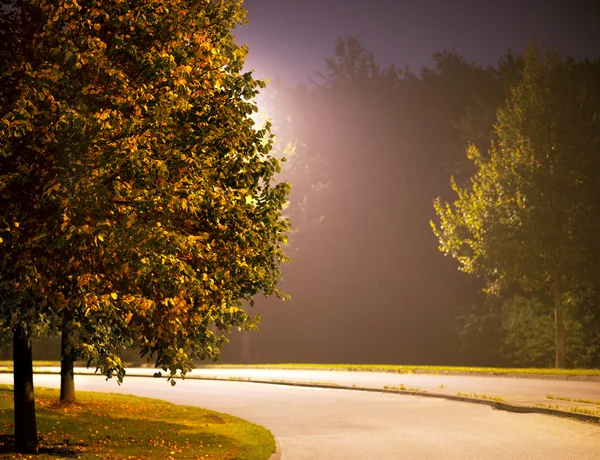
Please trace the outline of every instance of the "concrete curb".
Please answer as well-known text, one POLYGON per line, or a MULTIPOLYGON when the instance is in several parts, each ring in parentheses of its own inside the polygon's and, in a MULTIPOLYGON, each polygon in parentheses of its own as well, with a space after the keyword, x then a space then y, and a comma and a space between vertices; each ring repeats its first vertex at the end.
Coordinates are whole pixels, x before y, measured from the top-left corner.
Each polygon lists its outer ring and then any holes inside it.
MULTIPOLYGON (((302 387, 373 392, 398 394, 443 399, 454 401, 486 405, 498 410, 502 410, 515 413, 535 413, 573 419, 586 422, 600 423, 600 415, 596 415, 562 410, 551 408, 517 404, 472 397, 434 393, 425 391, 400 390, 388 388, 373 388, 322 383, 300 382, 276 380, 255 380, 247 378, 223 378, 212 376, 186 376, 185 379, 192 380, 225 381, 302 387)), ((157 378, 150 374, 132 373, 125 376, 136 377, 157 378)), ((34 370, 34 374, 46 374, 59 375, 59 371, 39 371, 34 370)), ((278 460, 281 456, 279 445, 277 445, 277 450, 271 460, 278 460)), ((75 375, 102 375, 91 372, 83 372, 75 375)), ((12 371, 1 369, 0 373, 12 373, 12 371)), ((167 378, 163 376, 158 378, 167 378)))
POLYGON ((276 450, 272 455, 269 460, 280 460, 282 455, 280 445, 277 439, 275 437, 276 446, 276 450))

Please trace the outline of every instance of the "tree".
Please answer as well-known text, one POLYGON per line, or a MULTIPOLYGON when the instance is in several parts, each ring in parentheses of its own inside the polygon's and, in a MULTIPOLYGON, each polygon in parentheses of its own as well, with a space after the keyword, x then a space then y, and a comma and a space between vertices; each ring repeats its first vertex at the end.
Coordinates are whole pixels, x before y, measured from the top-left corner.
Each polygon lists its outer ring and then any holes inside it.
MULTIPOLYGON (((2 229, 0 235, 0 292, 3 326, 13 334, 14 375, 15 441, 17 450, 24 452, 37 452, 37 436, 32 368, 31 337, 32 329, 43 323, 46 304, 34 287, 42 280, 35 267, 27 260, 35 260, 43 264, 45 256, 34 243, 34 238, 45 230, 43 224, 36 230, 30 227, 26 215, 41 212, 42 204, 39 181, 41 164, 47 165, 42 157, 36 162, 23 162, 24 153, 19 150, 18 145, 31 131, 28 127, 30 121, 27 97, 20 101, 21 92, 18 84, 25 76, 26 68, 18 64, 33 59, 34 49, 25 45, 32 42, 35 31, 31 24, 38 20, 38 10, 30 5, 3 2, 0 19, 0 115, 1 119, 0 136, 0 225, 2 229)), ((40 126, 50 126, 53 116, 50 112, 39 113, 37 121, 40 126)), ((43 85, 41 80, 31 82, 31 92, 43 85)))
POLYGON ((432 227, 440 243, 440 250, 458 260, 462 271, 484 277, 489 281, 488 293, 499 293, 515 285, 535 294, 552 294, 555 313, 556 345, 555 367, 565 367, 565 340, 563 318, 563 307, 565 300, 577 293, 591 289, 597 281, 598 263, 590 254, 597 254, 594 238, 600 228, 596 199, 599 187, 597 147, 598 143, 598 86, 590 76, 583 77, 573 62, 560 60, 556 54, 551 53, 540 59, 533 46, 525 58, 525 67, 522 80, 511 92, 506 108, 499 111, 495 134, 498 140, 484 158, 473 145, 467 155, 474 163, 476 171, 465 188, 452 183, 458 198, 451 204, 436 200, 435 206, 440 222, 432 227))
POLYGON ((31 363, 16 352, 26 352, 31 330, 41 323, 59 324, 70 337, 76 352, 107 375, 123 379, 125 369, 119 355, 124 346, 135 346, 171 377, 190 371, 194 359, 216 359, 230 329, 255 329, 255 320, 241 307, 259 293, 282 295, 276 288, 289 223, 281 214, 290 185, 273 181, 280 164, 270 153, 272 142, 268 125, 257 130, 249 116, 256 109, 253 99, 264 84, 241 72, 246 49, 235 44, 231 30, 245 18, 241 2, 229 0, 109 2, 68 0, 59 4, 38 0, 12 1, 1 22, 3 40, 0 88, 0 189, 1 310, 15 334, 15 367, 27 368, 26 385, 15 376, 15 414, 27 414, 28 419, 14 426, 19 451, 36 451, 31 363), (24 387, 32 389, 24 398, 31 406, 23 413, 16 394, 24 387))
MULTIPOLYGON (((547 306, 552 303, 552 299, 533 297, 523 292, 513 292, 500 296, 487 297, 484 310, 479 307, 463 319, 460 334, 466 348, 479 356, 485 356, 485 361, 473 364, 482 365, 493 365, 503 367, 551 367, 555 361, 554 313, 547 306)), ((564 332, 569 339, 566 343, 566 363, 569 368, 597 368, 599 361, 598 355, 600 332, 600 317, 595 299, 588 297, 579 297, 569 296, 565 304, 564 332)))
MULTIPOLYGON (((511 365, 526 367, 551 367, 555 359, 555 338, 553 334, 554 315, 547 307, 548 303, 536 298, 526 298, 520 295, 515 295, 510 300, 503 302, 501 327, 504 333, 504 338, 501 348, 502 354, 511 365)), ((571 367, 593 367, 593 362, 585 358, 586 350, 592 343, 587 343, 585 329, 589 325, 581 323, 574 315, 574 308, 565 309, 564 324, 566 336, 570 339, 566 342, 566 353, 565 362, 571 367)))

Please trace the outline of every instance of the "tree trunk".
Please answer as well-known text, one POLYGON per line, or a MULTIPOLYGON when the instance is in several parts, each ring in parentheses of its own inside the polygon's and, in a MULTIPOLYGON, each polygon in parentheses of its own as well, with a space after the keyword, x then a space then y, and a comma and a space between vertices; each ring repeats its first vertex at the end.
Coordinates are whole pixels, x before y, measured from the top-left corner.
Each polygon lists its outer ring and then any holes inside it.
POLYGON ((61 336, 61 377, 60 400, 66 402, 74 402, 76 399, 75 395, 74 376, 74 371, 73 367, 74 363, 74 359, 73 348, 71 344, 71 338, 70 329, 66 321, 63 321, 61 336))
POLYGON ((15 444, 17 452, 22 453, 37 453, 38 447, 33 378, 32 353, 30 334, 20 325, 15 327, 14 334, 13 351, 14 373, 14 408, 15 430, 15 444))
POLYGON ((556 344, 555 367, 559 369, 566 367, 566 345, 565 332, 563 318, 563 314, 562 295, 560 287, 560 282, 556 279, 554 287, 555 319, 556 344))

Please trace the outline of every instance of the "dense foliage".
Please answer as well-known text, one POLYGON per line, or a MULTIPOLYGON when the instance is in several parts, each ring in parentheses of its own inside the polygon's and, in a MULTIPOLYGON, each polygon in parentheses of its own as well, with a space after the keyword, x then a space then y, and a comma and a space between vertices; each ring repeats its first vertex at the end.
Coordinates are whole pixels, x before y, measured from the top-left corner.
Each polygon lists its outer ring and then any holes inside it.
POLYGON ((250 116, 256 109, 253 99, 264 84, 242 70, 246 49, 235 44, 231 30, 245 18, 241 2, 226 0, 174 1, 66 1, 25 0, 11 2, 2 10, 0 62, 0 275, 1 312, 4 326, 29 332, 39 324, 65 324, 76 333, 78 352, 108 375, 125 375, 119 354, 125 345, 133 345, 171 375, 190 371, 193 359, 216 358, 230 328, 255 328, 254 321, 241 307, 258 293, 280 294, 276 287, 288 223, 281 214, 290 185, 273 181, 280 164, 270 153, 272 142, 268 125, 256 130, 250 116))
MULTIPOLYGON (((483 277, 489 282, 487 292, 494 294, 504 293, 516 286, 535 297, 549 299, 555 310, 556 344, 556 367, 565 367, 564 309, 584 299, 590 299, 597 290, 600 271, 597 239, 600 223, 597 200, 600 195, 599 130, 600 94, 598 84, 599 63, 563 61, 551 53, 541 58, 533 47, 528 54, 522 80, 512 90, 505 109, 499 110, 495 131, 495 140, 486 156, 472 145, 467 154, 477 169, 465 187, 453 182, 453 189, 458 197, 454 203, 445 203, 438 198, 434 206, 441 222, 433 227, 440 242, 440 250, 456 259, 463 271, 483 277)), ((514 311, 516 297, 508 311, 514 311)), ((508 336, 508 342, 514 342, 514 334, 508 336)), ((530 313, 527 318, 538 317, 530 313)))

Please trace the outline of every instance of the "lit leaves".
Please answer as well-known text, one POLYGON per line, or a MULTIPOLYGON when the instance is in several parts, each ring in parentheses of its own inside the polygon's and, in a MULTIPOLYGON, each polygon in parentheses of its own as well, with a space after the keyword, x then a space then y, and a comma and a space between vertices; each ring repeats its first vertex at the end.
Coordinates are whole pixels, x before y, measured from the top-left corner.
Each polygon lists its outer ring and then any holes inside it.
POLYGON ((598 249, 594 240, 600 228, 599 216, 594 213, 600 168, 597 161, 598 127, 593 114, 598 112, 600 101, 590 95, 590 88, 597 84, 591 69, 599 64, 584 63, 578 67, 571 62, 563 62, 553 53, 541 58, 533 47, 526 57, 523 80, 513 88, 505 109, 499 111, 496 132, 497 142, 484 157, 472 146, 467 155, 475 163, 476 171, 465 188, 452 183, 457 199, 452 203, 443 203, 439 198, 434 205, 440 225, 431 224, 440 243, 440 250, 458 260, 464 271, 484 276, 492 282, 490 290, 497 292, 511 284, 519 284, 530 289, 545 290, 554 279, 568 280, 570 288, 584 288, 594 282, 592 273, 598 273, 597 263, 591 255, 598 249))
POLYGON ((263 85, 248 74, 240 75, 246 51, 235 44, 230 30, 245 17, 238 1, 196 2, 87 2, 84 9, 76 1, 30 3, 39 9, 39 23, 33 24, 32 53, 9 57, 3 78, 15 79, 19 97, 12 99, 0 122, 4 161, 0 181, 4 213, 0 227, 17 218, 25 231, 2 233, 3 246, 10 242, 4 262, 16 270, 2 273, 19 297, 26 294, 52 300, 42 315, 50 320, 67 310, 81 338, 81 353, 107 375, 124 376, 119 353, 124 345, 134 345, 173 374, 190 370, 193 358, 217 358, 226 334, 232 327, 250 329, 256 326, 241 306, 259 292, 275 294, 280 262, 285 260, 281 249, 289 224, 280 215, 290 187, 273 181, 279 163, 269 155, 272 140, 268 127, 256 132, 247 116, 253 108, 252 98, 263 85))

